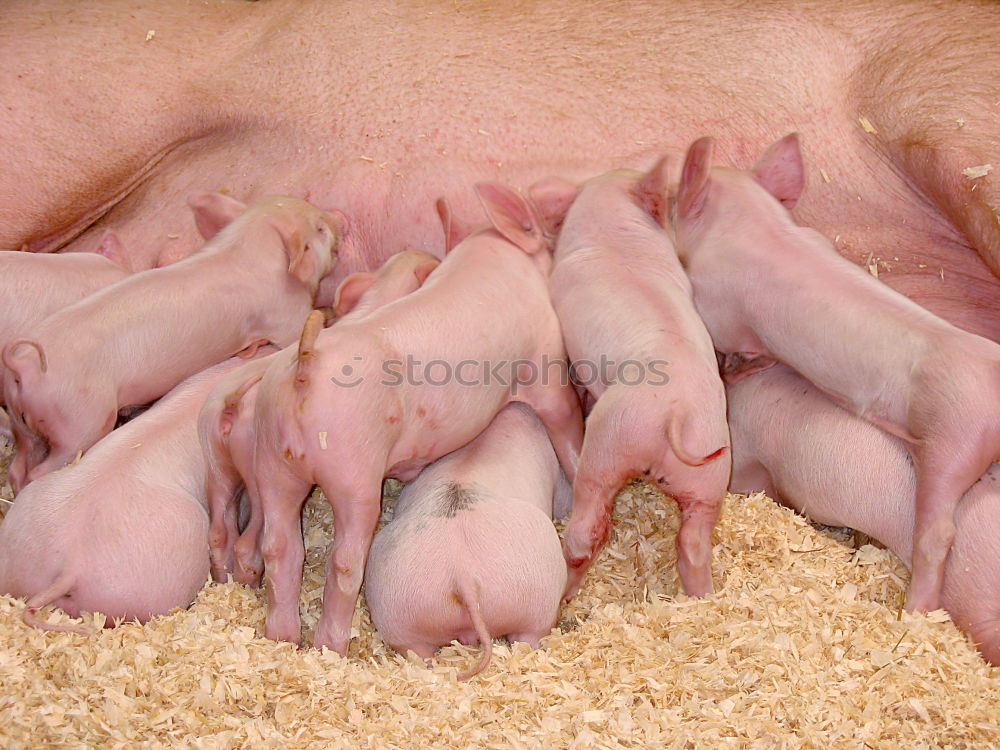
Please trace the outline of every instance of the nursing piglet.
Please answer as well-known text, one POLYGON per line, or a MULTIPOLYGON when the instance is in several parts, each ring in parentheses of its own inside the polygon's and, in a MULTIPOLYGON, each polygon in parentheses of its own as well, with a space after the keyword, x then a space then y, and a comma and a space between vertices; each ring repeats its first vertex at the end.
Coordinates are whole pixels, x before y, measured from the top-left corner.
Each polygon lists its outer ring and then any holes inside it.
POLYGON ((130 273, 116 236, 109 232, 104 237, 97 253, 45 254, 0 250, 0 349, 52 313, 126 277, 130 273))
POLYGON ((428 660, 438 648, 456 639, 467 644, 478 642, 484 647, 478 663, 459 677, 466 680, 489 665, 493 638, 503 636, 538 647, 554 626, 567 577, 560 542, 552 522, 554 494, 567 504, 569 491, 545 431, 529 406, 513 403, 498 414, 488 428, 470 444, 434 462, 403 490, 395 504, 393 520, 374 537, 365 572, 365 595, 374 624, 390 646, 402 653, 409 649, 428 660))
POLYGON ((328 214, 301 200, 285 197, 264 198, 249 208, 220 194, 201 194, 189 200, 201 224, 222 228, 200 251, 173 265, 135 274, 53 314, 3 349, 5 399, 13 420, 17 451, 10 470, 15 489, 65 464, 113 429, 119 408, 151 402, 190 375, 235 354, 268 342, 283 346, 293 342, 313 305, 322 279, 332 271, 344 226, 342 214, 328 214))
MULTIPOLYGON (((653 215, 661 215, 666 197, 665 159, 647 173, 619 169, 588 180, 579 188, 557 180, 546 180, 532 188, 532 197, 542 206, 570 205, 559 233, 549 288, 575 372, 597 403, 589 415, 574 491, 572 512, 565 534, 565 555, 569 570, 567 598, 577 591, 583 575, 609 537, 615 495, 630 478, 642 476, 676 500, 682 513, 677 542, 678 569, 685 593, 700 597, 713 591, 711 570, 712 534, 724 498, 730 470, 729 442, 724 391, 712 342, 693 305, 690 286, 670 237, 653 215)), ((549 217, 562 211, 542 208, 549 217)))
MULTIPOLYGON (((54 312, 75 302, 100 289, 124 278, 129 272, 123 251, 115 235, 109 232, 103 237, 98 253, 39 254, 15 251, 0 251, 0 352, 11 341, 23 336, 30 328, 54 312)), ((0 437, 11 438, 6 415, 0 412, 0 437)), ((0 407, 4 402, 0 387, 0 407)))
MULTIPOLYGON (((206 492, 211 522, 209 537, 212 573, 215 580, 225 582, 230 573, 238 583, 258 585, 263 569, 259 541, 262 513, 252 506, 253 499, 259 496, 256 491, 246 495, 250 504, 248 525, 241 535, 238 529, 237 518, 245 488, 244 477, 252 477, 252 467, 248 462, 253 453, 254 415, 258 384, 266 369, 278 358, 270 356, 252 361, 226 376, 207 399, 199 419, 199 434, 208 465, 206 492)), ((341 283, 335 294, 332 311, 341 319, 356 319, 419 288, 440 261, 426 252, 411 250, 395 254, 375 273, 361 272, 349 275, 341 283)), ((308 325, 317 328, 307 335, 314 338, 323 323, 321 314, 314 312, 308 325)), ((297 347, 286 348, 285 366, 296 358, 297 347)))
POLYGON ((961 498, 1000 454, 1000 345, 950 325, 840 256, 828 240, 814 230, 796 225, 787 210, 796 203, 803 185, 803 167, 797 138, 793 133, 772 145, 749 172, 711 166, 712 140, 702 138, 690 147, 677 194, 675 228, 679 252, 693 284, 695 302, 717 347, 726 357, 724 370, 731 381, 780 361, 792 367, 841 405, 904 441, 912 454, 916 470, 913 572, 907 603, 912 611, 938 608, 947 558, 955 532, 954 513, 961 498))
MULTIPOLYGON (((852 527, 884 543, 910 567, 911 563, 916 477, 904 443, 834 404, 806 380, 784 366, 777 366, 727 386, 733 450, 732 492, 744 493, 761 490, 822 524, 852 527)), ((993 465, 965 494, 956 512, 956 536, 944 570, 941 604, 950 613, 955 623, 970 635, 989 662, 1000 665, 1000 507, 1000 466, 993 465)))
POLYGON ((537 214, 519 194, 501 185, 481 184, 476 187, 495 227, 475 232, 457 244, 419 290, 355 320, 346 320, 301 341, 296 361, 268 368, 257 395, 253 479, 247 482, 248 489, 258 488, 264 519, 262 549, 267 572, 269 610, 265 630, 267 637, 297 642, 300 638, 299 597, 304 552, 300 528, 300 510, 312 485, 319 484, 334 509, 335 536, 328 561, 323 609, 313 643, 345 654, 367 555, 380 511, 382 479, 388 475, 408 482, 425 466, 472 441, 511 400, 531 404, 545 426, 567 476, 573 475, 583 435, 578 397, 565 379, 565 355, 559 323, 548 299, 547 276, 551 260, 537 214))
POLYGON ((190 604, 207 579, 209 568, 207 543, 208 517, 203 497, 205 463, 197 437, 197 415, 206 397, 221 377, 244 362, 236 357, 185 380, 150 409, 96 444, 78 463, 40 477, 19 494, 0 525, 0 592, 27 599, 24 621, 46 629, 88 632, 82 625, 48 625, 37 611, 52 603, 76 617, 81 611, 102 612, 110 618, 147 619, 190 604))

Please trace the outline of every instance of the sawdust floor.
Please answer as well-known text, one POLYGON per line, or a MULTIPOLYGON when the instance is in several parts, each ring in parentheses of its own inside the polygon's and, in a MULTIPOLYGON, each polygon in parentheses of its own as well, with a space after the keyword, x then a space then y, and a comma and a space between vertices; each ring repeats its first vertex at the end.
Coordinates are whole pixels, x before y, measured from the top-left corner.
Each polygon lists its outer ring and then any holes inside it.
MULTIPOLYGON (((779 747, 872 748, 1000 747, 1000 669, 990 668, 951 622, 899 613, 908 572, 891 553, 867 545, 854 550, 847 535, 821 531, 763 496, 729 496, 717 534, 714 597, 695 601, 678 594, 673 545, 677 513, 650 490, 637 486, 621 494, 613 541, 541 650, 498 644, 488 670, 465 684, 454 678, 479 652, 458 645, 442 650, 432 670, 388 651, 360 606, 349 658, 262 639, 264 593, 239 586, 208 584, 192 607, 142 626, 128 623, 92 636, 38 632, 21 624, 22 602, 0 596, 0 744, 3 748, 160 746, 219 748, 382 747, 647 748, 779 747)), ((302 603, 308 638, 318 616, 330 511, 314 496, 307 509, 307 568, 302 603)))

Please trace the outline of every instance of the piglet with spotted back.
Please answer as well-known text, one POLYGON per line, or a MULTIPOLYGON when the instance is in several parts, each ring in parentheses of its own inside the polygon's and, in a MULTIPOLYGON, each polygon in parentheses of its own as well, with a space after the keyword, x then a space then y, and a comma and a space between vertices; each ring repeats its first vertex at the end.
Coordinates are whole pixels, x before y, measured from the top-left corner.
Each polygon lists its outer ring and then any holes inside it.
POLYGON ((463 680, 481 672, 490 662, 493 638, 504 636, 537 647, 555 624, 566 577, 559 539, 552 522, 554 498, 568 505, 569 489, 544 429, 529 406, 516 403, 508 405, 474 441, 425 468, 416 479, 405 487, 394 505, 393 520, 374 537, 366 566, 365 594, 373 622, 389 646, 401 652, 411 650, 426 659, 454 639, 466 644, 479 642, 483 649, 479 662, 459 676, 463 680))
POLYGON ((474 233, 458 242, 420 289, 357 320, 346 320, 301 341, 297 358, 270 366, 262 379, 256 403, 253 479, 246 486, 257 489, 264 519, 262 550, 267 571, 268 613, 265 629, 268 638, 300 641, 299 598, 304 552, 299 524, 301 508, 312 484, 319 484, 334 509, 335 536, 328 561, 322 613, 313 644, 346 653, 354 610, 380 509, 382 479, 388 476, 410 481, 426 465, 472 441, 510 401, 524 401, 535 408, 569 477, 574 473, 583 433, 578 399, 565 377, 565 353, 558 321, 549 301, 546 281, 551 260, 537 213, 519 194, 501 185, 481 182, 476 188, 494 226, 474 233), (428 362, 446 363, 453 376, 442 383, 439 371, 424 370, 428 362))
POLYGON ((930 610, 939 607, 946 563, 955 533, 954 514, 961 498, 1000 454, 1000 345, 957 328, 924 309, 837 254, 830 242, 815 230, 796 225, 788 211, 797 202, 804 183, 804 171, 797 137, 794 133, 769 146, 750 172, 711 166, 712 140, 704 137, 690 146, 677 193, 674 222, 679 253, 693 285, 695 303, 717 347, 726 357, 724 372, 731 382, 780 361, 792 367, 839 404, 904 441, 913 456, 917 476, 911 584, 906 605, 912 610, 930 610))
MULTIPOLYGON (((282 355, 290 362, 297 356, 297 347, 293 346, 284 355, 276 354, 250 362, 225 377, 207 399, 199 418, 199 434, 208 464, 206 492, 211 518, 210 545, 212 574, 216 581, 224 582, 230 574, 240 583, 257 586, 263 570, 259 539, 263 521, 261 511, 252 505, 259 492, 245 492, 244 477, 252 477, 251 461, 254 442, 254 413, 259 383, 268 367, 282 355), (249 503, 249 522, 241 534, 238 528, 240 501, 244 495, 249 503)), ((419 288, 440 261, 426 252, 411 250, 395 254, 375 273, 353 273, 342 281, 335 294, 332 310, 339 320, 354 320, 419 288)), ((315 313, 309 319, 306 340, 315 337, 323 323, 321 313, 315 313)))
POLYGON ((626 481, 638 476, 653 482, 678 503, 682 516, 676 542, 678 568, 684 592, 695 597, 713 592, 711 565, 712 534, 729 481, 730 461, 725 395, 712 342, 693 305, 690 284, 679 262, 670 236, 661 225, 667 195, 665 158, 646 173, 622 169, 599 175, 579 186, 551 178, 535 185, 530 192, 559 234, 549 288, 561 322, 567 350, 578 376, 596 402, 589 416, 576 480, 572 512, 565 534, 564 548, 569 574, 566 597, 576 593, 583 576, 609 537, 615 496, 626 481))
POLYGON ((341 213, 328 214, 303 201, 287 197, 264 198, 250 207, 220 194, 199 194, 189 199, 204 235, 214 235, 202 250, 173 265, 135 274, 55 313, 3 349, 5 399, 13 418, 17 449, 10 476, 16 489, 75 458, 113 428, 119 408, 151 402, 188 376, 237 353, 269 342, 284 346, 295 340, 303 321, 318 300, 321 281, 332 272, 346 221, 341 213))

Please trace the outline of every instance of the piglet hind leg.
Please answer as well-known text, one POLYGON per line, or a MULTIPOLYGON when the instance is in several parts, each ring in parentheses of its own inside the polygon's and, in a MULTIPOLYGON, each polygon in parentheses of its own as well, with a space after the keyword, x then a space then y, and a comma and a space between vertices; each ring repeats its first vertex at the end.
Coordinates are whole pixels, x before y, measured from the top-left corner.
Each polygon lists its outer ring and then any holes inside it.
POLYGON ((586 464, 581 463, 581 469, 573 486, 573 506, 565 531, 563 548, 567 569, 567 583, 563 598, 567 601, 578 592, 584 576, 610 537, 612 525, 612 514, 616 493, 625 480, 618 482, 605 475, 596 474, 586 468, 586 464))
POLYGON ((220 472, 210 468, 209 477, 206 483, 206 494, 210 517, 209 538, 209 552, 211 575, 216 582, 224 583, 235 568, 234 544, 238 535, 238 509, 239 485, 234 485, 215 475, 220 472))
POLYGON ((573 483, 579 463, 583 440, 584 426, 580 402, 575 390, 571 387, 555 383, 547 383, 531 389, 524 401, 531 405, 545 428, 560 464, 569 482, 573 483))
POLYGON ((265 637, 299 644, 301 639, 299 609, 299 600, 305 551, 301 531, 300 514, 310 487, 286 471, 260 472, 268 479, 260 484, 261 489, 259 503, 263 520, 262 551, 267 571, 267 589, 268 611, 265 622, 265 637))
POLYGON ((255 587, 259 586, 264 570, 264 562, 262 554, 262 537, 264 522, 264 515, 261 509, 261 503, 259 494, 254 486, 248 485, 244 497, 249 509, 249 516, 245 527, 235 540, 233 547, 235 563, 234 580, 244 585, 255 587))
POLYGON ((724 489, 719 496, 710 498, 688 497, 678 494, 673 497, 680 507, 681 518, 676 540, 677 563, 679 575, 684 592, 689 596, 700 597, 713 593, 712 568, 712 534, 718 520, 724 493, 724 489))
POLYGON ((928 441, 914 461, 917 472, 913 548, 911 564, 912 575, 905 608, 914 612, 925 612, 940 608, 946 562, 956 533, 955 512, 963 494, 978 481, 992 461, 962 461, 951 451, 934 450, 944 441, 928 441))
POLYGON ((362 583, 366 561, 381 510, 381 476, 374 474, 355 484, 320 479, 320 484, 333 509, 335 533, 327 563, 323 600, 323 609, 314 637, 314 647, 326 647, 345 656, 349 645, 351 625, 362 583))
POLYGON ((588 431, 585 437, 577 474, 573 483, 573 498, 570 516, 564 533, 563 552, 567 567, 567 581, 563 599, 567 600, 573 597, 579 590, 583 577, 607 542, 611 534, 613 509, 617 492, 634 473, 630 465, 621 465, 621 454, 613 443, 608 444, 606 431, 602 429, 605 411, 602 398, 596 405, 588 421, 588 431))

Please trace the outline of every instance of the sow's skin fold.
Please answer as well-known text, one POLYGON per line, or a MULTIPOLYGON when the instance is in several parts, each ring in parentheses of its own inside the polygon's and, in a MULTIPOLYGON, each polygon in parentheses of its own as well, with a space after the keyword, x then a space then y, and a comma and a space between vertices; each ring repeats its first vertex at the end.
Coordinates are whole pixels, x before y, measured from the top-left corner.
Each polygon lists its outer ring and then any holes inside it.
POLYGON ((484 650, 477 663, 458 677, 465 680, 487 668, 491 655, 493 638, 503 636, 538 647, 554 626, 567 577, 560 542, 552 522, 554 495, 567 504, 570 492, 544 429, 529 407, 515 402, 499 413, 487 429, 468 445, 436 461, 405 487, 395 504, 393 520, 376 535, 369 553, 365 575, 365 596, 373 622, 389 646, 403 653, 410 649, 427 660, 441 647, 456 639, 466 644, 479 642, 484 650))
POLYGON ((173 265, 135 274, 53 314, 31 330, 29 336, 8 343, 1 356, 4 364, 4 397, 11 413, 17 448, 11 467, 11 480, 16 490, 47 472, 62 467, 113 429, 119 408, 150 403, 189 376, 235 354, 268 342, 284 346, 294 341, 306 316, 316 303, 321 280, 332 271, 344 226, 343 215, 325 213, 301 200, 279 196, 261 200, 249 208, 220 194, 197 194, 189 200, 204 235, 214 235, 201 251, 173 265))
POLYGON ((676 500, 682 513, 677 540, 678 569, 684 592, 695 597, 713 592, 711 569, 712 535, 729 480, 730 460, 724 388, 712 342, 693 305, 691 288, 669 235, 661 225, 667 194, 666 159, 662 159, 647 173, 625 170, 611 171, 577 186, 553 178, 534 185, 530 193, 555 231, 562 218, 549 287, 570 358, 596 404, 588 417, 584 443, 574 487, 573 509, 565 534, 565 555, 569 571, 567 598, 577 592, 583 575, 610 535, 613 499, 624 483, 637 476, 646 478, 676 500))
MULTIPOLYGON (((257 491, 245 492, 245 477, 252 477, 252 459, 255 439, 254 418, 258 385, 268 367, 276 361, 286 364, 297 356, 297 345, 285 349, 284 359, 274 356, 258 359, 227 375, 215 388, 202 409, 199 419, 199 433, 208 466, 206 492, 211 522, 209 539, 212 574, 216 581, 225 582, 230 574, 240 583, 257 586, 263 572, 259 541, 263 520, 260 510, 254 504, 259 496, 257 491), (247 497, 250 520, 241 535, 238 528, 241 497, 247 497)), ((332 311, 340 319, 349 320, 356 319, 419 288, 440 261, 428 253, 412 250, 393 255, 376 273, 355 273, 343 280, 335 294, 332 311)), ((323 323, 321 313, 315 311, 306 324, 307 337, 316 334, 323 323)))
POLYGON ((99 442, 78 463, 45 475, 21 491, 0 526, 0 592, 27 599, 24 621, 45 629, 89 632, 83 625, 49 625, 37 611, 52 603, 75 617, 83 611, 104 613, 108 617, 144 621, 178 607, 187 607, 205 583, 209 570, 207 547, 208 517, 203 496, 205 463, 197 437, 197 416, 206 397, 219 379, 245 361, 234 357, 186 380, 147 411, 99 442))
POLYGON ((954 514, 961 498, 1000 454, 1000 345, 959 329, 904 297, 836 253, 829 241, 815 230, 796 225, 788 213, 802 191, 804 172, 797 136, 793 133, 771 145, 749 172, 711 166, 712 139, 699 139, 689 149, 677 193, 675 229, 679 253, 693 285, 695 303, 725 361, 723 372, 732 381, 780 361, 792 367, 841 405, 906 442, 913 458, 917 477, 911 583, 907 601, 909 610, 924 611, 939 607, 946 560, 955 533, 954 514))
MULTIPOLYGON (((784 366, 776 366, 727 386, 733 450, 732 492, 745 493, 761 490, 822 524, 851 527, 881 541, 907 564, 911 564, 916 476, 904 443, 834 404, 809 382, 784 366)), ((941 603, 962 630, 968 633, 989 663, 1000 665, 1000 501, 1000 466, 993 465, 964 495, 955 515, 956 535, 944 569, 941 603)))
POLYGON ((267 572, 268 612, 265 629, 267 637, 296 642, 300 641, 299 596, 304 553, 299 523, 301 507, 311 486, 318 483, 333 507, 335 535, 327 567, 323 609, 313 643, 346 654, 352 618, 380 508, 382 479, 388 475, 408 482, 427 464, 471 442, 511 400, 531 404, 546 428, 564 471, 573 476, 582 440, 582 420, 577 396, 555 368, 565 368, 565 353, 558 321, 549 301, 547 277, 551 261, 539 222, 531 206, 517 193, 498 184, 480 184, 476 187, 495 226, 470 235, 455 246, 421 289, 356 321, 345 321, 321 332, 311 341, 303 337, 298 358, 284 366, 269 368, 260 384, 255 414, 256 443, 253 478, 246 485, 259 488, 264 520, 262 550, 267 572), (454 374, 459 363, 474 363, 444 384, 415 365, 407 375, 405 363, 448 362, 454 374))

